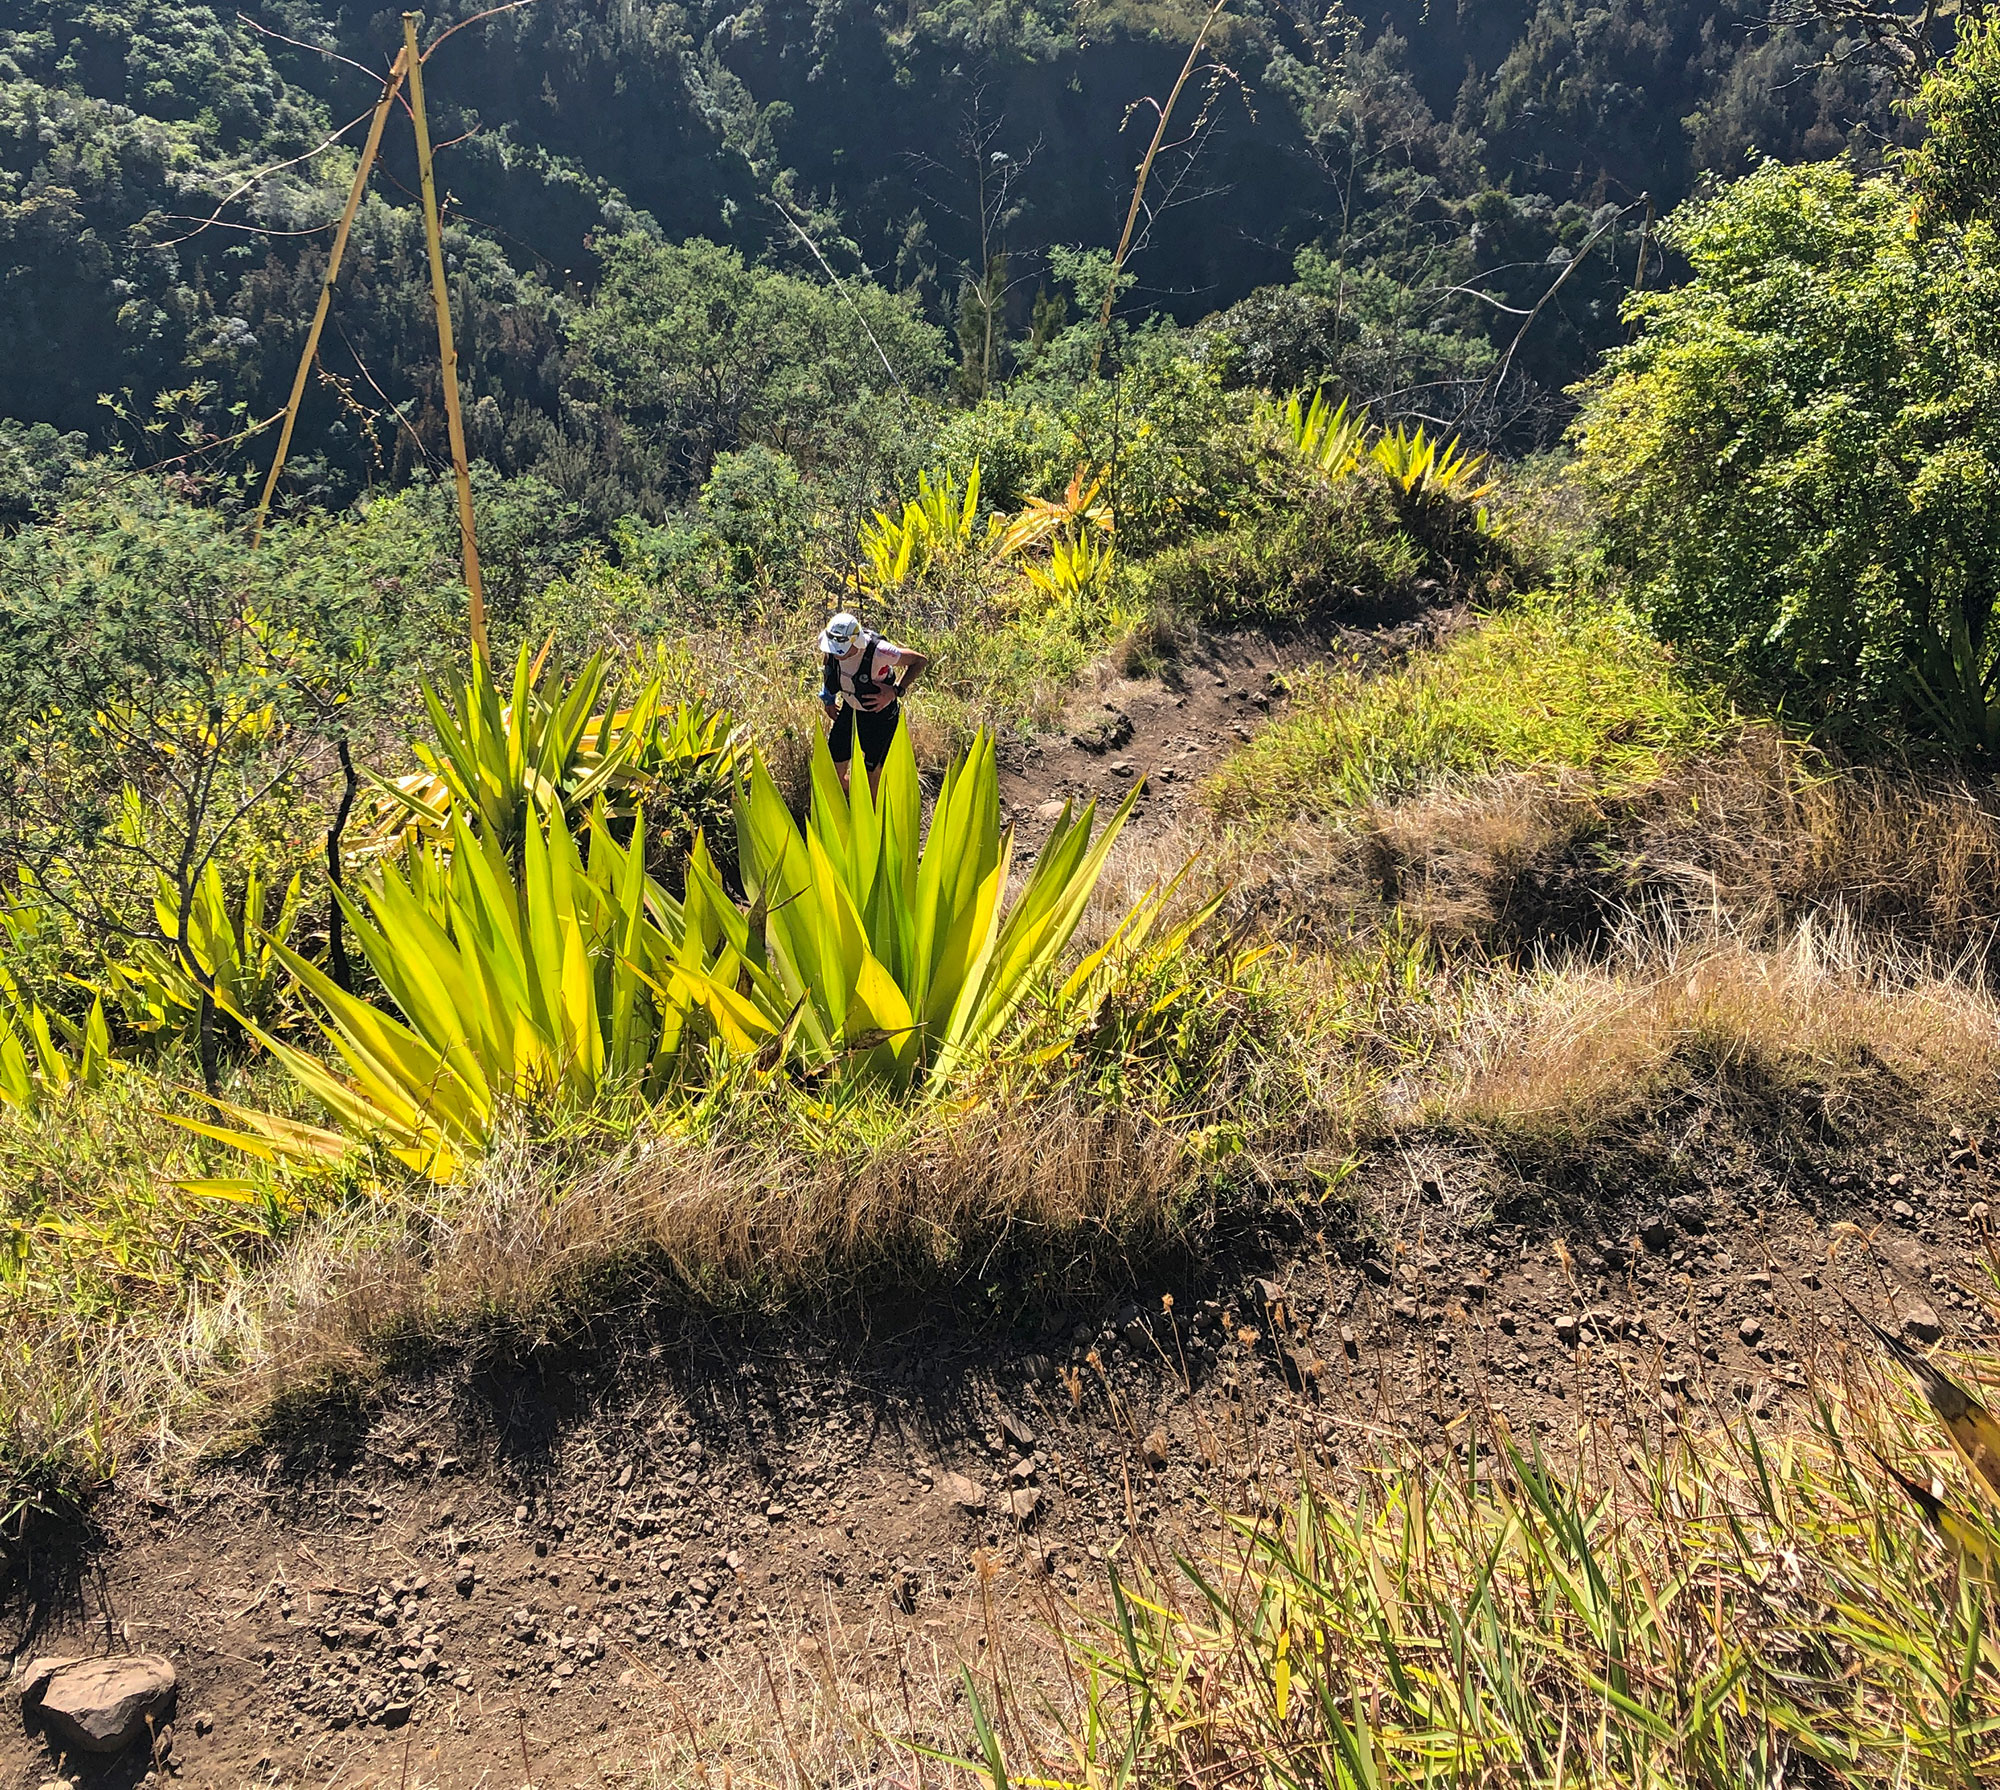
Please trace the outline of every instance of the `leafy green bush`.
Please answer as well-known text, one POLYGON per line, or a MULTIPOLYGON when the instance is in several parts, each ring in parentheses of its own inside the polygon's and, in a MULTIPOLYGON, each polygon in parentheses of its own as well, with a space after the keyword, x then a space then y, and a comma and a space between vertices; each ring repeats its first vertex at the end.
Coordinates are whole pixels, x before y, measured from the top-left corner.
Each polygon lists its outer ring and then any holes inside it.
POLYGON ((944 334, 920 318, 907 299, 866 281, 850 282, 843 292, 745 262, 735 250, 698 240, 673 245, 635 233, 599 244, 604 276, 590 302, 574 319, 573 337, 591 381, 629 424, 666 454, 685 489, 706 479, 716 455, 763 441, 806 460, 838 450, 840 424, 855 404, 874 392, 940 391, 948 360, 944 334))
POLYGON ((1428 557, 1419 542, 1405 529, 1382 480, 1356 477, 1334 487, 1304 473, 1276 480, 1269 496, 1234 527, 1210 531, 1152 556, 1134 574, 1143 596, 1169 612, 1204 624, 1302 619, 1362 598, 1400 594, 1428 570, 1428 557))
POLYGON ((1609 556, 1663 636, 1813 718, 1848 732, 1904 727, 1977 757, 2000 754, 2000 629, 1993 626, 2000 593, 2000 252, 1989 224, 1912 229, 1910 190, 1892 177, 1862 178, 1841 166, 1766 167, 1674 215, 1666 234, 1694 268, 1686 286, 1649 295, 1632 308, 1639 338, 1608 357, 1576 429, 1578 467, 1609 556))

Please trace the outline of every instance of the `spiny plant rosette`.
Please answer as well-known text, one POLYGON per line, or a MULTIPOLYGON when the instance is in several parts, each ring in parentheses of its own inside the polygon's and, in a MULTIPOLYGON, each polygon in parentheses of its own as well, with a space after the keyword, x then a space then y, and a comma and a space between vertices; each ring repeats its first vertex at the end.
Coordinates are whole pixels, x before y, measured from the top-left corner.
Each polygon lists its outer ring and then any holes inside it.
POLYGON ((738 745, 727 714, 698 701, 667 705, 663 699, 664 674, 650 679, 628 705, 620 705, 602 654, 591 656, 571 682, 546 646, 534 657, 522 645, 506 703, 482 658, 449 701, 426 682, 421 689, 436 741, 413 746, 422 769, 391 781, 370 774, 377 793, 374 812, 363 825, 364 850, 395 850, 413 839, 434 844, 449 840, 454 813, 470 813, 512 853, 518 852, 533 821, 543 823, 558 808, 574 830, 601 797, 619 819, 629 819, 639 802, 664 783, 680 801, 698 800, 701 787, 726 790, 738 745))
MULTIPOLYGON (((643 818, 630 846, 620 845, 600 803, 579 835, 556 808, 526 832, 517 863, 492 827, 452 814, 449 845, 380 868, 359 903, 340 897, 357 941, 396 1010, 347 994, 298 953, 273 947, 321 1012, 321 1026, 342 1070, 251 1026, 252 1031, 339 1122, 337 1132, 221 1104, 232 1126, 187 1122, 270 1163, 327 1168, 370 1143, 435 1180, 452 1180, 510 1112, 544 1125, 632 1100, 650 1108, 712 1073, 715 1057, 902 1092, 955 1079, 990 1049, 1069 944, 1137 791, 1093 840, 1094 806, 1059 818, 1018 898, 1007 905, 1013 835, 1000 827, 994 745, 984 734, 948 773, 920 843, 920 787, 907 735, 897 734, 876 799, 861 776, 843 793, 822 740, 815 754, 812 814, 801 831, 757 756, 736 789, 736 824, 748 909, 731 900, 704 840, 695 841, 682 900, 671 896, 643 867, 643 818)), ((1146 938, 1171 891, 1154 889, 1056 994, 1064 1000, 1146 938)))

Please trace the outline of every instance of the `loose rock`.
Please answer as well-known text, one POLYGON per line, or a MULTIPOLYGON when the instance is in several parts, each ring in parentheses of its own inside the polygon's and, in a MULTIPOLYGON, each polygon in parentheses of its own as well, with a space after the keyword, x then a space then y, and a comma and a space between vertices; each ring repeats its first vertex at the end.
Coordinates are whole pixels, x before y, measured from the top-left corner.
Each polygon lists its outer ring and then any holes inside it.
POLYGON ((1902 1316, 1902 1328, 1905 1334, 1914 1340, 1926 1344, 1938 1341, 1942 1335, 1942 1326, 1934 1308, 1926 1302, 1919 1301, 1909 1306, 1902 1316))
POLYGON ((1142 1455, 1148 1466, 1161 1471, 1168 1465, 1170 1457, 1169 1439, 1164 1429, 1155 1427, 1141 1442, 1142 1455))
POLYGON ((985 1509, 986 1495, 984 1488, 970 1478, 949 1470, 938 1477, 938 1489, 955 1504, 968 1511, 979 1511, 985 1509))
POLYGON ((42 1719, 62 1739, 84 1750, 107 1754, 118 1753, 151 1733, 151 1725, 164 1720, 173 1700, 177 1684, 175 1668, 164 1656, 148 1654, 71 1662, 47 1677, 38 1702, 42 1719))
POLYGON ((72 1656, 40 1656, 31 1660, 18 1680, 19 1693, 25 1706, 39 1700, 55 1674, 79 1662, 72 1656))

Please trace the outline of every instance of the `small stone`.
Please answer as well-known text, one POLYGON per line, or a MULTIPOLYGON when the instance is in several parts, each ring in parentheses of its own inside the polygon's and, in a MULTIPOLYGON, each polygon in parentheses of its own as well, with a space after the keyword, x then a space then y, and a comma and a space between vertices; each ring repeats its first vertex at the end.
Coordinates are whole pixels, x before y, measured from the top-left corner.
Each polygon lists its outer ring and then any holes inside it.
POLYGON ((1358 1338, 1352 1326, 1342 1325, 1340 1331, 1340 1339, 1344 1352, 1351 1357, 1358 1356, 1358 1338))
POLYGON ((1024 1526, 1030 1522, 1038 1512, 1042 1497, 1040 1490, 1031 1487, 1014 1491, 1008 1495, 1008 1503, 1011 1516, 1016 1523, 1024 1526))
POLYGON ((1753 1316, 1744 1318, 1738 1326, 1738 1336, 1745 1346, 1754 1346, 1763 1335, 1763 1327, 1760 1321, 1753 1316))
POLYGON ((1032 1457, 1024 1456, 1015 1460, 1010 1469, 1010 1479, 1017 1484, 1029 1484, 1035 1479, 1038 1469, 1032 1457))
POLYGON ((938 1489, 955 1504, 968 1511, 979 1511, 985 1509, 986 1491, 973 1480, 959 1473, 947 1471, 938 1477, 938 1489))
POLYGON ((1473 1278, 1468 1278, 1462 1283, 1464 1296, 1469 1303, 1478 1303, 1485 1299, 1489 1289, 1485 1281, 1473 1278))
POLYGON ((788 1516, 788 1509, 783 1503, 773 1502, 767 1505, 764 1513, 767 1521, 773 1523, 784 1522, 788 1516))
POLYGON ((1927 1303, 1919 1301, 1909 1306, 1902 1316, 1902 1331, 1915 1341, 1926 1344, 1938 1341, 1942 1335, 1942 1326, 1934 1308, 1927 1303))
POLYGON ((197 1712, 194 1718, 194 1728, 197 1736, 204 1737, 211 1733, 215 1726, 215 1717, 211 1711, 203 1710, 197 1712))
POLYGON ((1164 1429, 1157 1427, 1142 1440, 1141 1452, 1146 1464, 1156 1470, 1163 1470, 1168 1464, 1170 1457, 1169 1439, 1164 1429))
POLYGON ((1573 1346, 1577 1341, 1580 1331, 1579 1319, 1573 1314, 1563 1314, 1555 1319, 1553 1327, 1558 1340, 1566 1346, 1573 1346))
POLYGON ((1679 1195, 1668 1201, 1668 1210, 1675 1222, 1685 1230, 1698 1233, 1706 1229, 1707 1213, 1707 1203, 1700 1195, 1679 1195))
POLYGON ((1643 1248, 1653 1253, 1663 1252, 1670 1248, 1673 1238, 1672 1227, 1663 1215, 1648 1219, 1642 1226, 1639 1235, 1643 1248))
POLYGON ((1415 1321, 1418 1316, 1418 1308, 1415 1300, 1407 1296, 1402 1296, 1393 1301, 1391 1309, 1396 1317, 1407 1322, 1415 1321))
POLYGON ((1518 1319, 1515 1313, 1510 1310, 1499 1312, 1497 1319, 1499 1329, 1505 1334, 1511 1336, 1517 1333, 1518 1327, 1518 1319))
POLYGON ((1031 1453, 1037 1444, 1037 1434, 1025 1421, 1011 1411, 1003 1411, 1000 1417, 999 1426, 1004 1437, 1020 1453, 1031 1453))
POLYGON ((1111 764, 1110 769, 1115 776, 1128 778, 1134 775, 1136 769, 1130 760, 1119 760, 1111 764))
POLYGON ((72 1662, 48 1677, 39 1702, 40 1715, 59 1736, 85 1751, 116 1754, 150 1732, 150 1724, 163 1720, 172 1703, 178 1682, 174 1666, 164 1656, 149 1654, 72 1662))
POLYGON ((1905 1200, 1898 1199, 1892 1203, 1891 1209, 1892 1215, 1899 1220, 1907 1222, 1913 1219, 1915 1215, 1913 1207, 1905 1200))
POLYGON ((1039 804, 1034 811, 1034 817, 1040 821, 1052 824, 1060 818, 1067 804, 1062 798, 1052 798, 1039 804))

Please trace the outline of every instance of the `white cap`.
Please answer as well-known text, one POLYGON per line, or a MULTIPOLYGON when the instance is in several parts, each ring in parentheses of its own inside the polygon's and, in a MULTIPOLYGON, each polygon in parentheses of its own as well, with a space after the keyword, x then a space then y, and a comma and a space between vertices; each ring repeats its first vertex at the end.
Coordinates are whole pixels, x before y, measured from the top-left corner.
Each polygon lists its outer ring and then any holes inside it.
POLYGON ((841 611, 829 620, 818 639, 818 650, 825 654, 844 656, 861 634, 861 622, 850 612, 841 611))

